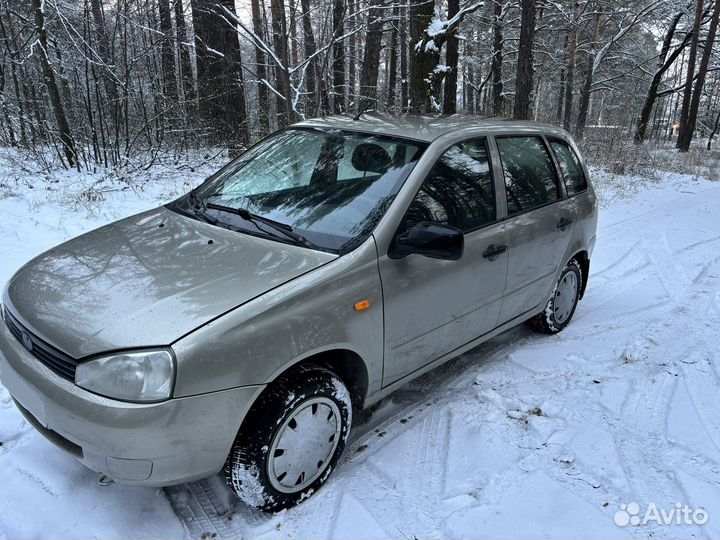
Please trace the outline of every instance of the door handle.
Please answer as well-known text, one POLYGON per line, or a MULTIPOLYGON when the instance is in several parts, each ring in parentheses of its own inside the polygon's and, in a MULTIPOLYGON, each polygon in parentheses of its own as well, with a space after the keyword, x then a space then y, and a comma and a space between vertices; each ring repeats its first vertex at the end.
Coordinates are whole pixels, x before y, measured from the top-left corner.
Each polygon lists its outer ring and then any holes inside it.
POLYGON ((556 226, 558 229, 563 231, 571 225, 572 225, 573 221, 570 219, 563 217, 558 222, 556 226))
POLYGON ((508 250, 508 245, 499 245, 491 244, 485 251, 483 254, 483 257, 491 261, 493 261, 500 255, 508 250))

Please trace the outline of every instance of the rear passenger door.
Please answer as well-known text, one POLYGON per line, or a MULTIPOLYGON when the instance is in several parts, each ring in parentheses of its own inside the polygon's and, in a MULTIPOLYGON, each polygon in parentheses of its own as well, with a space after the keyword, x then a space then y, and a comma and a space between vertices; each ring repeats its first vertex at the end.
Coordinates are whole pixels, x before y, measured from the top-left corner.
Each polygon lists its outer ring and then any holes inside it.
POLYGON ((595 208, 596 200, 594 192, 590 187, 579 157, 573 149, 566 141, 556 138, 549 137, 548 141, 558 164, 564 183, 568 197, 572 198, 576 215, 574 238, 582 238, 589 239, 594 237, 597 217, 595 208))
POLYGON ((564 187, 559 180, 554 162, 544 137, 535 135, 499 136, 495 139, 500 158, 507 202, 507 226, 509 245, 509 263, 504 297, 499 322, 504 323, 531 310, 546 300, 551 291, 558 268, 562 262, 571 238, 575 219, 575 213, 572 201, 567 198, 564 187))
POLYGON ((495 328, 500 311, 508 261, 505 223, 498 221, 495 186, 489 160, 487 139, 479 138, 453 145, 446 150, 432 168, 408 208, 397 232, 402 234, 421 221, 433 221, 457 227, 464 233, 464 254, 458 261, 434 259, 415 254, 397 260, 385 254, 379 258, 385 312, 385 355, 383 385, 390 384, 495 328))

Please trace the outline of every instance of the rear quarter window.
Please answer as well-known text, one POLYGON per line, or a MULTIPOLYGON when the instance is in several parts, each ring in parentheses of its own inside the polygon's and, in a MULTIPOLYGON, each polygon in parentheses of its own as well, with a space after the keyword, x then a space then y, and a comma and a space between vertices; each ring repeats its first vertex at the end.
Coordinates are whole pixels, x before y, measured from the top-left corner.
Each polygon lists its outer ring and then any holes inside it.
POLYGON ((573 195, 586 190, 588 186, 587 180, 584 173, 578 157, 572 148, 566 143, 560 140, 552 139, 550 145, 557 159, 566 188, 568 195, 573 195))

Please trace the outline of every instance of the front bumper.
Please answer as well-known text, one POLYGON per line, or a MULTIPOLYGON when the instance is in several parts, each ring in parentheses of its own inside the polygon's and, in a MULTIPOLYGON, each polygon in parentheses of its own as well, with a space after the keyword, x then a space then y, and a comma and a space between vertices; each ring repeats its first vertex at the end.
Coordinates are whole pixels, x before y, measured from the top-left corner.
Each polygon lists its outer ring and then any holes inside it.
POLYGON ((58 376, 32 356, 10 333, 4 323, 0 322, 0 379, 29 421, 49 440, 73 455, 89 468, 121 482, 156 486, 169 485, 201 478, 216 473, 222 468, 243 419, 264 386, 248 386, 210 393, 173 399, 158 403, 140 404, 121 402, 93 394, 58 376))

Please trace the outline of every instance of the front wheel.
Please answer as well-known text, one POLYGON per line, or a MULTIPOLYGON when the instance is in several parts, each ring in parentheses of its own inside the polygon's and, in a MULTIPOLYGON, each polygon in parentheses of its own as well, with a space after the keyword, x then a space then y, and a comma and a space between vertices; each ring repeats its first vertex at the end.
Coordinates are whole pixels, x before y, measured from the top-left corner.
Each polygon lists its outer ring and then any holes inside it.
POLYGON ((331 371, 319 367, 297 371, 276 381, 262 394, 244 422, 234 444, 224 470, 227 483, 240 499, 252 507, 272 512, 293 506, 316 491, 329 476, 344 448, 352 421, 352 409, 350 395, 342 381, 331 371))
POLYGON ((583 279, 581 267, 576 260, 571 259, 561 273, 545 308, 542 312, 529 321, 529 325, 535 330, 549 334, 556 334, 565 328, 569 323, 574 313, 578 303, 583 279))

